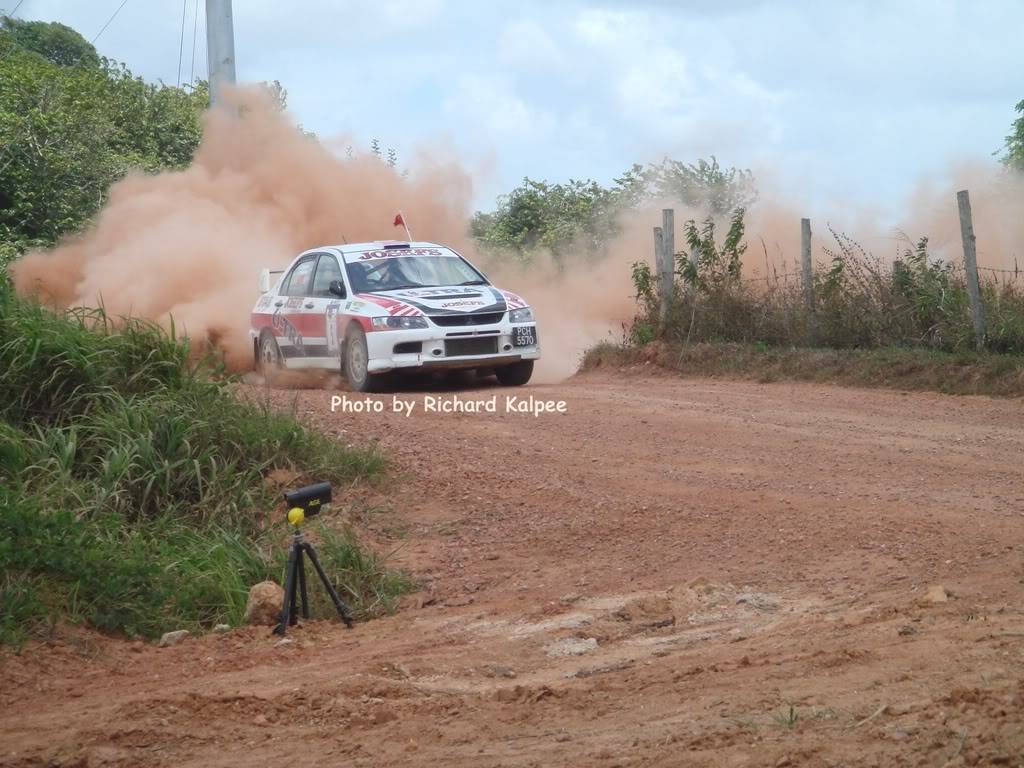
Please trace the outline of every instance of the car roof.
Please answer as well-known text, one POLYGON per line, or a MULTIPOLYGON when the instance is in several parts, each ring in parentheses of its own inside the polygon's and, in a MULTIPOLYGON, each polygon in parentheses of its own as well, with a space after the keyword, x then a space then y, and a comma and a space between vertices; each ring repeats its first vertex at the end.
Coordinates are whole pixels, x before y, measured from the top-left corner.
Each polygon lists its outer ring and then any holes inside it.
POLYGON ((345 253, 361 252, 369 250, 382 250, 386 248, 396 248, 400 247, 413 248, 445 248, 452 251, 451 247, 427 241, 382 240, 377 241, 358 243, 351 243, 320 246, 309 250, 318 250, 328 248, 345 253))

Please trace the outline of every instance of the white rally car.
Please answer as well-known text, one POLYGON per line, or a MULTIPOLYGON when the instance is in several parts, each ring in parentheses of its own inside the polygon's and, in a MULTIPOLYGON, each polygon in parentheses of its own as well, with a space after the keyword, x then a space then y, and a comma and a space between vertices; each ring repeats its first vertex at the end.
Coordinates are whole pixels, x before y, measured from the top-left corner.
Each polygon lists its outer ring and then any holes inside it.
POLYGON ((452 249, 432 242, 380 242, 317 247, 301 254, 283 271, 263 270, 260 279, 260 296, 252 312, 250 332, 256 364, 267 373, 276 368, 321 368, 342 371, 355 391, 371 391, 386 372, 404 369, 474 369, 482 373, 493 371, 501 384, 515 386, 527 383, 541 352, 533 312, 521 297, 494 287, 482 273, 452 249), (280 275, 273 287, 270 283, 273 274, 280 275))

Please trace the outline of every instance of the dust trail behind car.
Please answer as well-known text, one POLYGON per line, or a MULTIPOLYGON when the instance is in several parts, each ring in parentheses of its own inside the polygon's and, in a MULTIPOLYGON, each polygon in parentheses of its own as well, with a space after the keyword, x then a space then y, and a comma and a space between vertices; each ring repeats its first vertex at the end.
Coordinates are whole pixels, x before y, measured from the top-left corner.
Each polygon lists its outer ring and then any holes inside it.
MULTIPOLYGON (((580 352, 595 341, 617 334, 634 314, 629 265, 652 257, 651 226, 660 223, 660 203, 624 215, 622 233, 609 247, 603 260, 583 251, 557 268, 541 254, 527 269, 496 257, 479 259, 467 231, 474 191, 471 176, 456 160, 420 155, 406 178, 372 155, 338 156, 324 144, 307 136, 258 89, 245 87, 232 95, 241 118, 222 111, 205 115, 203 140, 189 169, 152 175, 132 173, 111 188, 109 200, 90 229, 69 237, 53 250, 31 253, 11 267, 17 288, 59 306, 104 306, 111 314, 140 316, 182 327, 192 338, 222 348, 229 368, 245 371, 253 364, 246 330, 260 268, 283 266, 298 251, 324 243, 380 240, 396 234, 390 226, 396 210, 403 210, 418 239, 448 243, 480 263, 492 277, 515 292, 531 296, 541 324, 544 355, 535 380, 551 382, 574 372, 580 352)), ((911 202, 915 213, 901 228, 912 237, 929 234, 935 254, 957 259, 958 225, 951 193, 961 185, 971 187, 981 263, 993 267, 1014 266, 1015 244, 1024 239, 1024 220, 1019 215, 1024 188, 1019 175, 997 174, 990 166, 953 169, 954 185, 921 185, 911 202)), ((747 228, 751 266, 764 265, 757 238, 763 238, 769 259, 782 269, 798 255, 799 218, 816 212, 774 203, 762 189, 762 200, 752 209, 747 228)), ((878 214, 848 208, 833 222, 887 257, 901 247, 878 214)), ((821 258, 825 220, 816 219, 815 258, 821 258)), ((677 227, 687 218, 702 218, 701 212, 676 206, 677 227)), ((684 238, 677 229, 676 244, 681 250, 684 238)))
MULTIPOLYGON (((322 143, 307 136, 257 88, 243 88, 232 94, 241 119, 227 112, 206 113, 203 138, 192 165, 184 171, 147 175, 133 172, 112 187, 108 201, 91 229, 67 238, 54 250, 31 253, 12 268, 17 288, 58 306, 104 306, 113 315, 134 315, 174 324, 195 339, 221 348, 230 369, 245 370, 253 365, 247 330, 257 276, 262 267, 284 267, 296 252, 324 243, 381 239, 396 235, 390 226, 396 210, 403 210, 418 239, 441 241, 473 256, 474 249, 468 235, 473 185, 469 174, 454 160, 421 154, 406 177, 371 155, 338 156, 322 143)), ((538 377, 549 381, 572 372, 577 354, 591 341, 613 329, 631 304, 627 260, 620 260, 615 279, 596 282, 588 271, 553 275, 547 268, 529 271, 500 269, 509 288, 532 291, 547 332, 545 347, 549 353, 538 377), (603 312, 605 291, 610 294, 611 314, 603 312)))
POLYGON ((38 291, 42 298, 62 306, 104 304, 113 315, 138 315, 166 322, 170 316, 195 339, 208 339, 222 347, 232 369, 249 368, 252 356, 246 332, 259 268, 284 265, 300 250, 325 242, 372 240, 388 235, 396 207, 402 207, 420 237, 442 240, 458 247, 466 245, 466 224, 472 186, 468 175, 456 165, 423 158, 418 169, 406 178, 371 155, 339 158, 321 143, 306 136, 257 89, 244 89, 233 95, 242 117, 214 111, 204 117, 204 136, 192 166, 183 171, 147 175, 132 173, 112 188, 109 201, 90 230, 68 239, 52 251, 31 254, 14 266, 15 283, 22 292, 38 291))

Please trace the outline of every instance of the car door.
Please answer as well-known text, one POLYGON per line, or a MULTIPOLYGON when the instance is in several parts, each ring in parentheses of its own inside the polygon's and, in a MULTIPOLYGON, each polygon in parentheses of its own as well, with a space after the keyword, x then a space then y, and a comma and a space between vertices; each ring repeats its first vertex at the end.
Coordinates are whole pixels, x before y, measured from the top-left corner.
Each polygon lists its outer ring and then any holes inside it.
POLYGON ((344 286, 344 277, 337 257, 329 253, 320 253, 308 303, 313 305, 310 311, 318 317, 317 329, 318 337, 322 336, 323 344, 318 353, 329 367, 335 367, 340 360, 339 315, 345 298, 330 293, 330 284, 336 280, 344 286))
POLYGON ((304 306, 307 302, 306 294, 310 293, 318 254, 309 254, 301 257, 293 266, 282 282, 278 296, 274 303, 275 308, 272 320, 272 327, 284 364, 290 368, 307 366, 307 343, 316 344, 316 329, 309 324, 309 308, 304 306))

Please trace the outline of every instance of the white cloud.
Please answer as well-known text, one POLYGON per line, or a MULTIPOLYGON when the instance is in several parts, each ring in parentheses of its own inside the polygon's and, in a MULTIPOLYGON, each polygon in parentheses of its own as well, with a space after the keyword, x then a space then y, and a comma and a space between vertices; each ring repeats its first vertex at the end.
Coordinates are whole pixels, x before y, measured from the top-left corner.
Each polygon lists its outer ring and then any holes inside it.
POLYGON ((466 74, 457 78, 454 89, 444 104, 444 110, 452 125, 471 129, 477 136, 500 145, 508 143, 519 144, 549 140, 554 123, 553 118, 542 110, 536 109, 519 96, 506 78, 500 76, 491 78, 475 74, 466 74))
POLYGON ((372 4, 366 4, 371 8, 375 8, 386 22, 407 27, 416 27, 436 20, 442 13, 444 9, 444 0, 378 0, 372 4))
POLYGON ((625 66, 623 72, 617 77, 616 91, 623 108, 640 118, 655 119, 676 115, 685 108, 688 98, 693 94, 694 84, 689 76, 686 58, 678 52, 663 47, 653 51, 648 55, 625 66))
MULTIPOLYGON (((799 179, 829 179, 845 188, 895 197, 921 174, 941 168, 953 155, 970 153, 987 158, 1002 145, 1020 99, 1024 52, 1018 39, 1024 16, 1021 0, 907 0, 901 3, 854 0, 844 3, 809 3, 804 0, 593 0, 500 0, 490 3, 448 0, 303 1, 301 12, 276 0, 239 0, 234 3, 238 73, 244 79, 280 79, 289 91, 297 120, 324 136, 351 130, 357 143, 375 136, 400 150, 443 135, 468 154, 470 165, 493 152, 499 192, 526 174, 554 180, 588 175, 606 181, 632 163, 671 154, 687 161, 714 152, 724 164, 747 166, 766 161, 799 179)), ((130 1, 98 42, 100 52, 122 61, 145 78, 176 82, 182 0, 130 1)), ((91 38, 109 13, 79 0, 24 0, 19 16, 66 22, 91 38)), ((205 76, 201 22, 197 74, 205 76)))
POLYGON ((535 21, 524 19, 518 19, 511 22, 500 31, 497 48, 499 62, 515 70, 538 70, 549 73, 564 71, 570 64, 562 46, 556 41, 545 27, 535 21))

